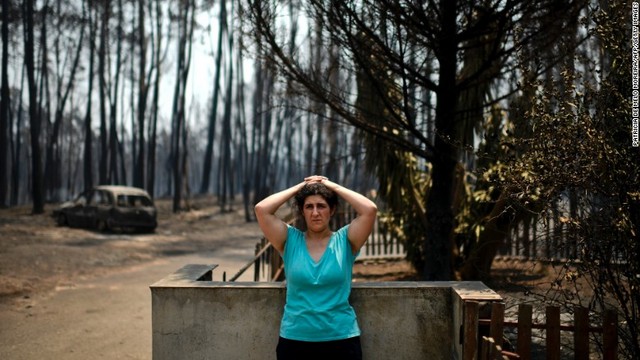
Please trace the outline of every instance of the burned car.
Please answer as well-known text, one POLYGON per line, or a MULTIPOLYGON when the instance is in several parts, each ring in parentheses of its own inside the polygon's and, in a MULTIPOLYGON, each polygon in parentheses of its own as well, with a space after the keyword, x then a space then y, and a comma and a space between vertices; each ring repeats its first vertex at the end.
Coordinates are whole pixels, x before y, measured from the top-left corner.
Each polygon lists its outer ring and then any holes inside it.
POLYGON ((51 213, 58 225, 65 226, 91 228, 101 231, 111 231, 115 230, 130 231, 153 232, 157 226, 157 210, 150 195, 143 189, 133 187, 113 185, 100 185, 82 193, 73 200, 62 204, 51 213))

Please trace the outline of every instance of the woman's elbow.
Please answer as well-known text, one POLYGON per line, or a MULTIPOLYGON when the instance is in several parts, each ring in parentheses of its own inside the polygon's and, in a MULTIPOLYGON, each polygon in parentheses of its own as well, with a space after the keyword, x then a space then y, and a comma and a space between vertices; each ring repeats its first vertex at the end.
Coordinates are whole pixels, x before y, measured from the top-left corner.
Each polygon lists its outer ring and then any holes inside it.
POLYGON ((378 209, 376 204, 372 202, 367 208, 366 210, 366 214, 370 216, 375 217, 377 214, 378 209))
POLYGON ((256 214, 261 213, 267 212, 266 211, 264 204, 262 202, 258 202, 254 207, 254 211, 256 214))

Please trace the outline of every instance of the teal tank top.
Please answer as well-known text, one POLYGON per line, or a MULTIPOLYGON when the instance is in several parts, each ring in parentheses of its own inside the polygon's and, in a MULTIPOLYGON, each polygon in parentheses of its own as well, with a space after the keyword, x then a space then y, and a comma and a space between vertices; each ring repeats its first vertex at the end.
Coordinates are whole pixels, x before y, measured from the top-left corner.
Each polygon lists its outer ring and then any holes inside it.
POLYGON ((288 226, 288 232, 282 257, 284 262, 287 286, 285 307, 280 329, 280 336, 287 339, 312 342, 340 340, 361 335, 355 312, 348 300, 351 290, 352 272, 353 264, 357 255, 353 255, 347 236, 348 224, 332 234, 325 251, 320 260, 316 263, 307 250, 304 233, 296 228, 288 226))

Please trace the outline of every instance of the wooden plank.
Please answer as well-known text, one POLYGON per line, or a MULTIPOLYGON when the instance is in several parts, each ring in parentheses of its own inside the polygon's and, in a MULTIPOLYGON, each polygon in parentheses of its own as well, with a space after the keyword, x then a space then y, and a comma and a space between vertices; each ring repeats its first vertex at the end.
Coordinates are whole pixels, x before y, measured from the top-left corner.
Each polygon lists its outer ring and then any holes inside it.
POLYGON ((574 309, 574 323, 575 327, 574 338, 575 356, 575 360, 589 360, 589 313, 588 309, 577 305, 574 309))
POLYGON ((481 350, 479 358, 481 360, 487 360, 489 359, 490 349, 493 345, 493 339, 485 336, 484 337, 483 335, 482 340, 481 350))
MULTIPOLYGON (((503 323, 503 327, 512 328, 517 328, 519 322, 515 321, 506 321, 506 319, 503 323)), ((575 326, 571 325, 561 324, 559 329, 562 331, 568 331, 572 332, 575 331, 575 326)), ((546 330, 546 324, 532 323, 531 329, 535 329, 546 330)), ((479 319, 479 326, 490 326, 492 320, 488 319, 479 319)), ((602 333, 602 328, 598 327, 590 326, 589 328, 589 332, 596 333, 602 333)))
POLYGON ((546 346, 547 360, 560 360, 560 308, 556 306, 547 306, 546 311, 546 346))
POLYGON ((478 326, 479 303, 475 301, 465 301, 464 311, 463 354, 463 360, 473 360, 477 359, 478 345, 478 336, 477 332, 478 326))
POLYGON ((493 302, 492 305, 491 316, 490 335, 498 346, 503 346, 503 334, 504 314, 505 304, 502 302, 493 302))
POLYGON ((503 358, 507 359, 508 360, 514 360, 521 359, 521 357, 516 353, 508 351, 503 350, 502 352, 503 358))
POLYGON ((603 360, 616 360, 617 358, 618 345, 617 324, 617 311, 610 309, 605 312, 603 322, 603 360))
POLYGON ((527 304, 520 304, 518 312, 517 339, 517 352, 523 360, 531 360, 531 338, 532 332, 531 328, 532 324, 532 306, 527 304))

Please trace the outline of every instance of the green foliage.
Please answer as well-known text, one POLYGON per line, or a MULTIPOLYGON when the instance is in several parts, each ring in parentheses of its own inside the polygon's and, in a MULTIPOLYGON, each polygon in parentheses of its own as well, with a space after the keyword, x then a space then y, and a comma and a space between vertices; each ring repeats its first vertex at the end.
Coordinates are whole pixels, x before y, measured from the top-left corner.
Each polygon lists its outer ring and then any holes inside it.
POLYGON ((618 309, 621 322, 622 355, 626 358, 640 358, 640 209, 640 149, 631 146, 630 60, 629 33, 622 19, 627 17, 628 11, 623 5, 611 5, 608 13, 600 12, 594 19, 596 26, 592 31, 602 48, 604 55, 600 63, 590 62, 584 71, 578 73, 570 66, 551 82, 525 84, 536 96, 525 117, 533 126, 531 135, 516 139, 513 143, 523 155, 512 158, 504 175, 503 188, 513 201, 528 209, 533 203, 541 205, 540 211, 551 209, 561 199, 565 200, 570 196, 578 209, 572 213, 561 213, 555 220, 563 225, 569 235, 555 241, 569 238, 577 243, 578 254, 563 268, 566 276, 554 285, 557 290, 575 294, 571 297, 562 296, 567 306, 579 302, 595 310, 611 307, 618 309), (580 299, 578 289, 569 290, 579 284, 587 284, 594 296, 580 299))
MULTIPOLYGON (((423 162, 421 167, 419 160, 412 154, 398 150, 391 150, 380 147, 369 147, 374 154, 368 157, 368 167, 377 173, 377 177, 379 181, 379 196, 385 203, 387 210, 379 213, 379 221, 384 231, 397 238, 404 243, 407 250, 407 258, 417 270, 424 266, 424 238, 426 231, 426 210, 424 206, 430 185, 429 166, 423 162)), ((364 136, 369 141, 375 141, 373 137, 364 136)))
POLYGON ((494 208, 502 193, 501 183, 503 185, 508 169, 506 162, 512 150, 508 143, 511 138, 511 133, 507 130, 512 127, 504 117, 504 113, 500 107, 493 106, 491 112, 483 121, 481 132, 483 136, 476 153, 477 157, 476 167, 474 171, 465 173, 462 182, 463 188, 459 188, 457 195, 457 209, 455 234, 458 251, 458 263, 462 263, 468 260, 471 255, 471 251, 479 244, 482 232, 486 230, 485 225, 488 216, 494 208))

